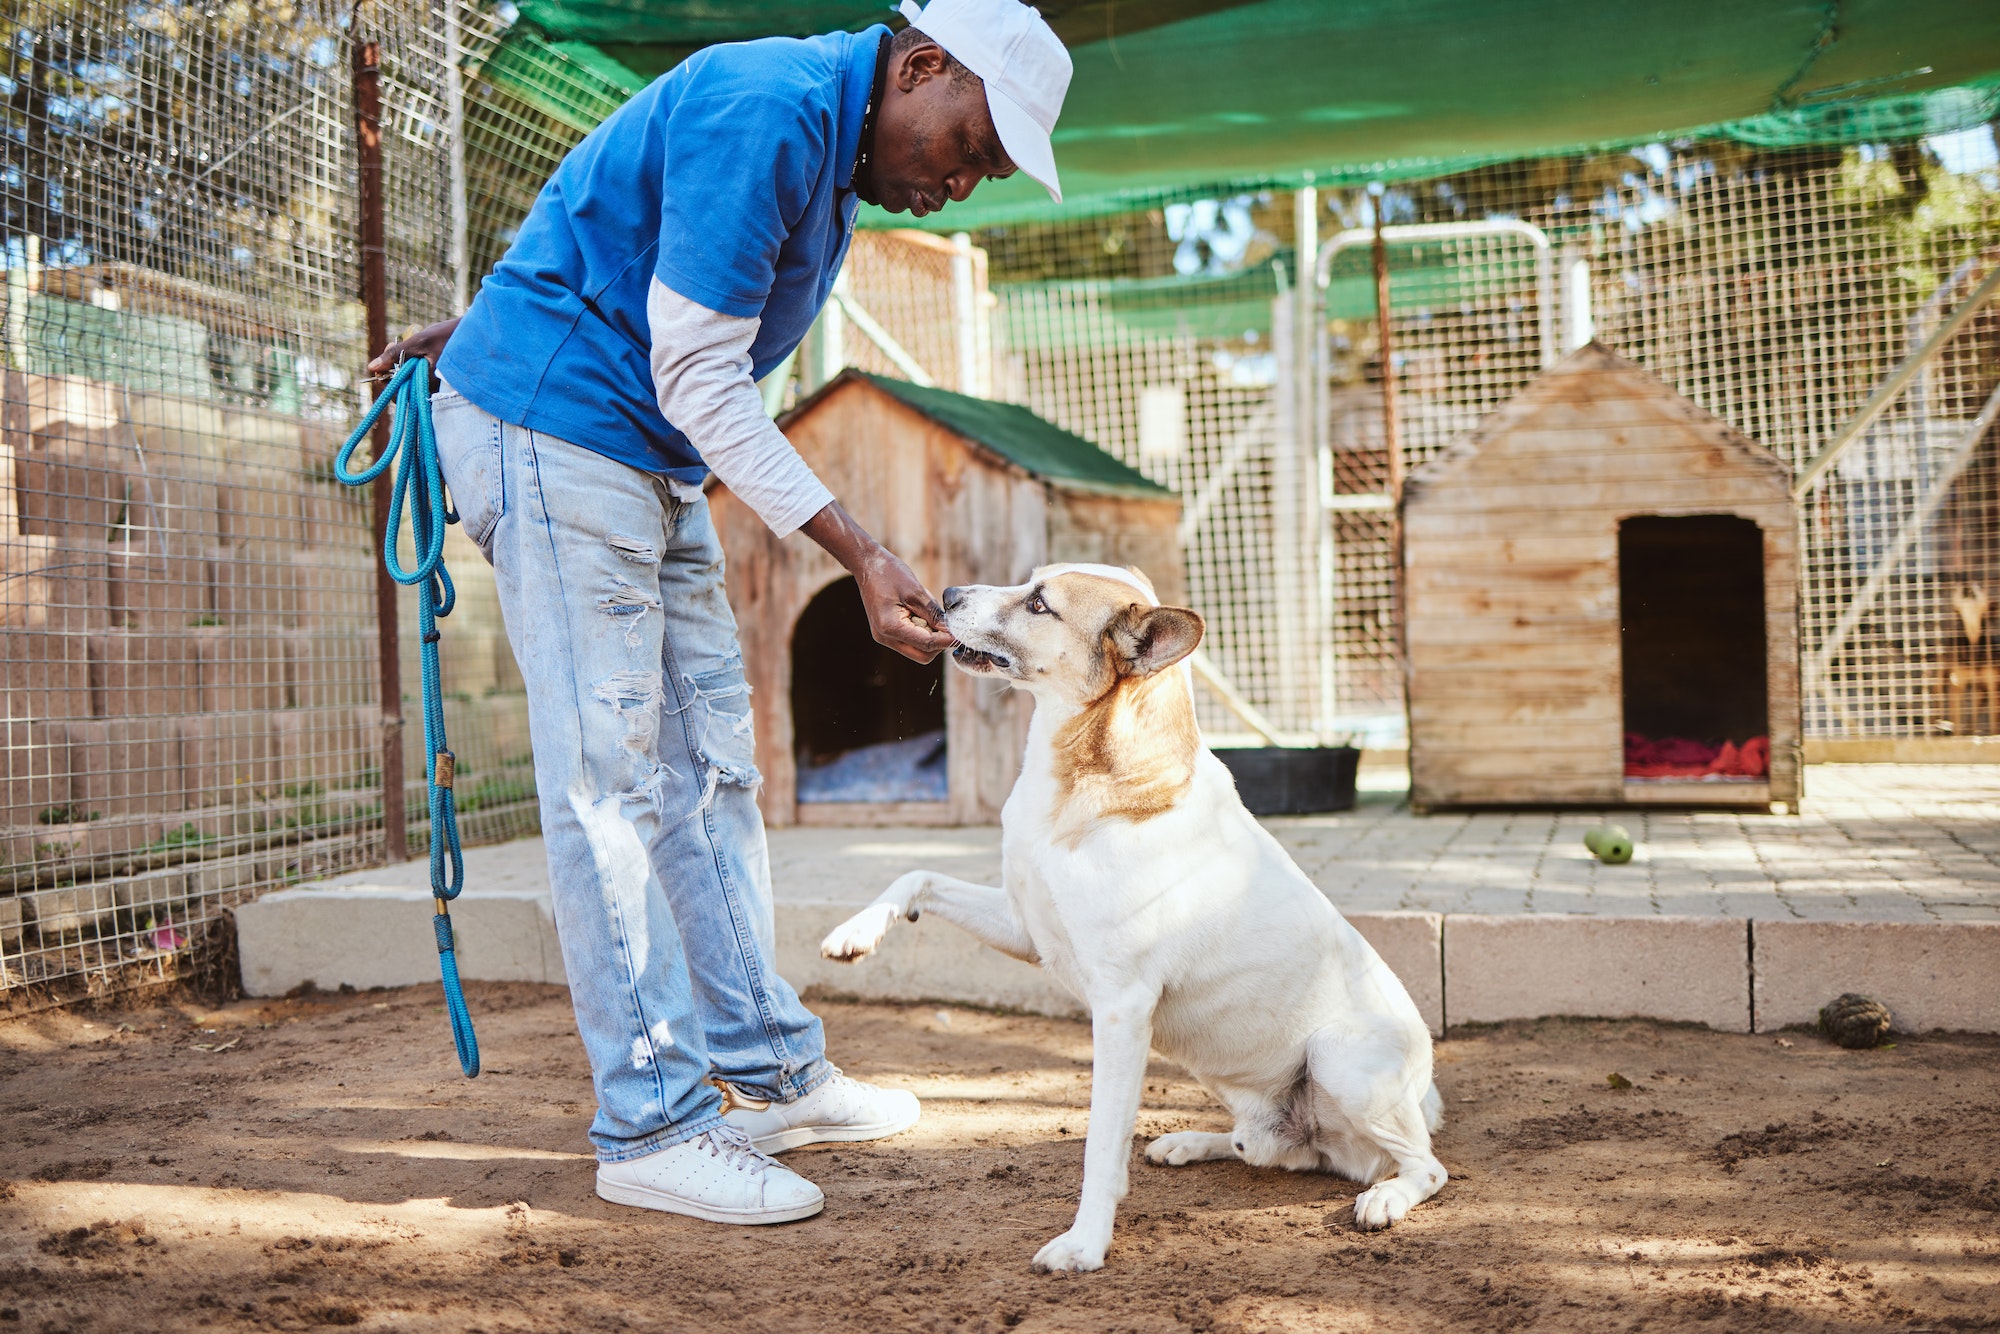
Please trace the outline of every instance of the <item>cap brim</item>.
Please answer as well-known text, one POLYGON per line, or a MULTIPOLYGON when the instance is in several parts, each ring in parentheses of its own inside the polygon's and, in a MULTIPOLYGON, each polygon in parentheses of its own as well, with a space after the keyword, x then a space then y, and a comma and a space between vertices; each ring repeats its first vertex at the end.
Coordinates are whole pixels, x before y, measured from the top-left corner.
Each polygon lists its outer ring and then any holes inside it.
POLYGON ((1050 137, 1032 116, 989 82, 986 87, 988 106, 996 131, 1007 154, 1019 170, 1044 186, 1054 201, 1061 203, 1062 195, 1050 137))

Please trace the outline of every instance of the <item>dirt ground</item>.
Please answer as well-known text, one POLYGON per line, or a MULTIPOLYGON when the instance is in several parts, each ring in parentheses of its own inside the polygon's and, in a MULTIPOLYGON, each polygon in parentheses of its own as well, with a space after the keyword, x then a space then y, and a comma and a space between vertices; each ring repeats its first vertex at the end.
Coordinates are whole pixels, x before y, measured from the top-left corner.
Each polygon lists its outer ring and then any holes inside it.
MULTIPOLYGON (((1647 1023, 1543 1022, 1459 1034, 1439 1046, 1448 1188, 1387 1234, 1351 1230, 1351 1183, 1223 1163, 1161 1169, 1138 1159, 1106 1270, 1077 1278, 1033 1275, 1028 1257, 1069 1223, 1080 1178, 1090 1045, 1084 1025, 929 1006, 825 1005, 831 1048, 851 1074, 912 1087, 926 1100, 923 1124, 891 1142, 805 1151, 792 1158, 829 1196, 822 1217, 778 1228, 732 1229, 621 1209, 595 1199, 584 1137, 591 1092, 562 990, 483 985, 472 998, 488 1069, 475 1083, 458 1077, 435 987, 207 1009, 191 1003, 14 1018, 0 1032, 0 1330, 250 1329, 886 1331, 1473 1330, 1975 1330, 2000 1326, 2000 1040, 1935 1036, 1849 1053, 1807 1035, 1742 1037, 1647 1023)), ((1226 1127, 1202 1091, 1172 1066, 1154 1065, 1140 1131, 1226 1127)))

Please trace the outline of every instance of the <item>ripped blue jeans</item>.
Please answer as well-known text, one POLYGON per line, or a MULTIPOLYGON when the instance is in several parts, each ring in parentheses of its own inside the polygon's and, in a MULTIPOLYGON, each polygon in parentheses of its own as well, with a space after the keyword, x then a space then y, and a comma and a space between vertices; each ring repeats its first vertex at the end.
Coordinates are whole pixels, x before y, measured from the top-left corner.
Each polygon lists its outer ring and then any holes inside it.
POLYGON ((492 562, 509 639, 524 678, 555 916, 577 1022, 592 1070, 599 1107, 589 1134, 602 1161, 623 1161, 690 1138, 721 1123, 711 1072, 765 1098, 794 1101, 829 1077, 820 1022, 775 971, 773 912, 765 834, 757 805, 751 706, 723 576, 723 554, 705 502, 672 499, 663 480, 556 438, 502 423, 448 388, 432 398, 440 462, 465 531, 492 562))

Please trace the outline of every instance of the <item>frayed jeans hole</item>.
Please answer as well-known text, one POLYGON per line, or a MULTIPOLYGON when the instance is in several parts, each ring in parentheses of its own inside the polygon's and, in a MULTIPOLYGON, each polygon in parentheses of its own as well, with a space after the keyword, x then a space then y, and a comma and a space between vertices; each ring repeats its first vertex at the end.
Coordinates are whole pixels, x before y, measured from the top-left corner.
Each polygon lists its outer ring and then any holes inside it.
POLYGON ((621 558, 636 564, 657 567, 659 563, 659 556, 655 546, 638 539, 614 533, 607 536, 606 541, 610 549, 621 558))
POLYGON ((696 814, 711 810, 717 790, 724 785, 754 792, 763 782, 755 762, 754 715, 749 702, 751 691, 737 658, 710 672, 682 674, 684 701, 677 712, 693 712, 697 742, 694 750, 704 772, 701 795, 696 814))
MULTIPOLYGON (((660 609, 662 604, 659 598, 628 582, 614 577, 608 591, 598 599, 597 608, 602 613, 622 621, 625 627, 624 640, 628 648, 640 647, 639 625, 647 611, 660 609)), ((659 679, 655 672, 655 682, 659 679)))
POLYGON ((627 750, 640 755, 650 755, 656 743, 665 698, 662 673, 655 671, 626 670, 613 673, 593 687, 593 697, 609 706, 626 727, 623 743, 627 750))

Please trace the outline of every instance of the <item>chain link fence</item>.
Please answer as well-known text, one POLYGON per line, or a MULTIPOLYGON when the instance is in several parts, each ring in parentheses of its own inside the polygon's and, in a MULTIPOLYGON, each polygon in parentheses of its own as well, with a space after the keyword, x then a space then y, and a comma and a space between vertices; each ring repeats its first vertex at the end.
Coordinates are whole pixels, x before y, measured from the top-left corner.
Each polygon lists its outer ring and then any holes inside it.
MULTIPOLYGON (((1385 224, 1404 466, 1414 467, 1524 387, 1553 357, 1595 336, 1801 469, 2000 260, 2000 186, 1989 128, 1954 135, 1836 148, 1770 150, 1710 140, 1507 164, 1434 180, 1324 191, 1311 203, 1316 255, 1302 273, 1323 295, 1301 305, 1297 199, 1283 194, 1163 196, 1151 207, 1072 224, 982 231, 999 308, 1000 389, 1181 492, 1191 588, 1211 627, 1210 651, 1248 697, 1287 729, 1388 739, 1401 731, 1394 567, 1370 230, 1379 205, 1385 224), (1314 421, 1301 432, 1292 415, 1298 366, 1314 383, 1314 421), (1301 309, 1319 312, 1305 356, 1289 328, 1301 309)), ((2000 317, 1985 309, 1950 337, 1860 439, 1802 498, 1809 738, 1931 739, 2000 733, 1993 652, 1978 623, 2000 588, 2000 529, 1993 436, 1972 430, 1999 377, 2000 317)), ((1236 727, 1218 708, 1204 722, 1236 727)))
MULTIPOLYGON (((363 323, 357 279, 349 6, 315 2, 230 5, 24 0, 0 16, 0 263, 4 263, 4 382, 0 388, 0 667, 5 673, 5 767, 0 802, 0 993, 16 1004, 176 975, 227 906, 275 886, 380 860, 380 718, 369 497, 334 481, 331 459, 362 402, 363 323)), ((425 6, 370 3, 360 15, 382 47, 391 326, 438 318, 453 308, 445 22, 425 6)), ((523 705, 482 561, 461 541, 452 550, 464 597, 445 654, 468 835, 498 837, 534 827, 523 705)), ((403 634, 406 681, 415 682, 414 604, 403 634)), ((423 773, 415 727, 408 729, 409 773, 423 773)), ((424 813, 420 783, 406 798, 415 823, 424 813)))

